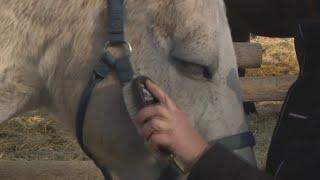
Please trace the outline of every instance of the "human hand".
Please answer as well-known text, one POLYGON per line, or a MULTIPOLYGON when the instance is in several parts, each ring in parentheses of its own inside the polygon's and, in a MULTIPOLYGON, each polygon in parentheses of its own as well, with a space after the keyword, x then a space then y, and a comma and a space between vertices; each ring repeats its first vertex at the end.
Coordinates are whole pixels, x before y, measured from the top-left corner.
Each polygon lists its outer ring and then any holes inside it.
POLYGON ((185 167, 190 168, 198 159, 202 154, 209 146, 208 144, 192 126, 188 118, 163 91, 155 84, 148 80, 146 83, 147 87, 152 94, 159 100, 159 103, 151 106, 146 107, 139 112, 134 119, 134 123, 140 135, 144 137, 150 149, 154 151, 158 151, 164 148, 168 150, 174 154, 183 163, 185 167))

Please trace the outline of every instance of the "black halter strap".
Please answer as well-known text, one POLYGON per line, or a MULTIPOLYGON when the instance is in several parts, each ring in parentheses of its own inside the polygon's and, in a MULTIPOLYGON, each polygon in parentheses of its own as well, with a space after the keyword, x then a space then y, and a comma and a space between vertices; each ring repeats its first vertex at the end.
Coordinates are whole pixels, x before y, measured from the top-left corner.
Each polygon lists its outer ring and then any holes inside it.
POLYGON ((83 139, 83 132, 84 122, 86 114, 86 112, 92 93, 95 86, 106 77, 109 72, 109 68, 102 64, 94 68, 93 74, 88 84, 84 90, 80 99, 76 117, 76 122, 75 126, 76 130, 76 137, 80 146, 84 152, 88 157, 92 159, 96 166, 100 169, 104 176, 105 180, 112 180, 112 178, 107 168, 98 163, 97 159, 96 158, 89 150, 84 144, 83 139))
MULTIPOLYGON (((77 112, 75 125, 76 131, 76 137, 80 146, 87 156, 93 160, 96 165, 101 171, 104 176, 105 180, 112 180, 112 177, 106 166, 99 163, 96 158, 89 150, 84 144, 83 139, 83 133, 84 123, 86 112, 94 87, 106 77, 112 69, 118 69, 117 72, 118 72, 120 81, 123 82, 133 77, 133 73, 129 59, 129 57, 125 57, 121 60, 117 61, 113 59, 111 55, 105 52, 100 59, 98 65, 94 67, 93 71, 92 76, 89 81, 81 96, 77 112)), ((108 41, 106 46, 112 44, 124 43, 124 20, 122 6, 123 0, 108 0, 108 23, 107 28, 109 41, 108 41)))
POLYGON ((108 19, 107 30, 109 34, 109 41, 114 42, 123 42, 125 41, 124 32, 124 19, 122 6, 123 2, 123 0, 108 0, 108 19))
MULTIPOLYGON (((119 59, 115 60, 109 52, 105 51, 102 55, 97 66, 95 66, 91 77, 81 96, 78 107, 77 112, 75 125, 76 131, 76 137, 80 146, 88 157, 92 159, 98 168, 100 169, 104 176, 105 180, 112 180, 112 177, 106 166, 99 163, 97 159, 89 150, 84 144, 83 139, 83 131, 86 112, 92 93, 96 85, 104 79, 105 79, 111 70, 116 71, 119 79, 122 84, 129 82, 133 77, 133 72, 130 61, 130 56, 125 56, 119 59)), ((128 46, 127 48, 131 49, 130 45, 125 41, 124 30, 124 18, 122 6, 124 0, 108 0, 108 22, 107 26, 108 38, 109 40, 106 44, 106 49, 109 46, 122 44, 128 46)), ((225 138, 217 141, 216 143, 220 144, 231 150, 238 149, 245 147, 254 145, 254 138, 251 134, 246 133, 241 134, 225 138)), ((175 180, 179 177, 180 173, 177 167, 170 164, 166 167, 158 180, 175 180)))
POLYGON ((242 133, 225 137, 222 138, 215 141, 210 142, 210 144, 214 145, 218 145, 223 147, 231 151, 232 151, 244 148, 249 147, 255 146, 256 142, 254 136, 252 132, 244 132, 242 133))

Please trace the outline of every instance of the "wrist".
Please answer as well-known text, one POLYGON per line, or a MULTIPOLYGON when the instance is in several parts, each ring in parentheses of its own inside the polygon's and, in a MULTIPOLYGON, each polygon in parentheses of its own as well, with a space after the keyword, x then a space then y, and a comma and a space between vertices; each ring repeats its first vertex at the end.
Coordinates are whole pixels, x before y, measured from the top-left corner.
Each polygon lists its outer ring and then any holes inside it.
POLYGON ((183 174, 190 172, 193 167, 203 155, 207 152, 210 147, 208 143, 204 142, 203 145, 198 147, 196 152, 189 156, 183 156, 189 158, 183 158, 180 156, 176 156, 174 155, 169 157, 169 161, 175 165, 178 169, 180 169, 183 174))
POLYGON ((186 166, 185 168, 189 171, 193 168, 194 164, 196 164, 201 157, 207 152, 210 147, 208 143, 204 141, 200 147, 199 145, 199 147, 192 157, 187 163, 186 161, 186 166))

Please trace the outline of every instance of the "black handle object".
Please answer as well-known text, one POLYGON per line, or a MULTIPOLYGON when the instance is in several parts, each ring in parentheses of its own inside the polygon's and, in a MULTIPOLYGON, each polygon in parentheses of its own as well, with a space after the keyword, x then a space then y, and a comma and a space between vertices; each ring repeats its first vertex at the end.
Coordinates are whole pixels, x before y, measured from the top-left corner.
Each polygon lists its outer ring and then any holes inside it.
POLYGON ((159 103, 159 101, 149 90, 146 85, 146 81, 151 79, 145 76, 140 76, 136 78, 135 78, 132 84, 132 88, 134 97, 135 104, 137 105, 139 110, 146 107, 150 105, 153 105, 159 103))

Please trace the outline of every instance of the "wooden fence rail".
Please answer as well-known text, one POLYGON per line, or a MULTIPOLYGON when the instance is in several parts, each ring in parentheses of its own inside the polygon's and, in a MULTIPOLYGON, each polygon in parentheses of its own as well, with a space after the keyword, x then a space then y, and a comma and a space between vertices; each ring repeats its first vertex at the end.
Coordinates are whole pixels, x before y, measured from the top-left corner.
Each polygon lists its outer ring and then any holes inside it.
POLYGON ((242 90, 242 94, 244 101, 258 102, 265 101, 283 101, 289 88, 296 79, 298 77, 296 76, 284 75, 286 76, 281 76, 259 77, 244 77, 240 78, 240 85, 242 90))
POLYGON ((100 172, 91 161, 0 161, 0 179, 3 180, 103 180, 103 177, 100 172))

